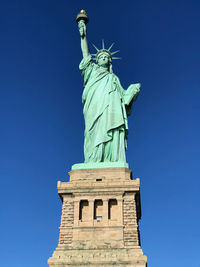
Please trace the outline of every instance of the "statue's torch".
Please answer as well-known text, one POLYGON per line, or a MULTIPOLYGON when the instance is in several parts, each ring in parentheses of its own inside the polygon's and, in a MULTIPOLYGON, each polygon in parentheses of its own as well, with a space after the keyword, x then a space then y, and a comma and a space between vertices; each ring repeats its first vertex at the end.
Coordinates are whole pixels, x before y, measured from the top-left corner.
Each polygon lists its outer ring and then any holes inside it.
POLYGON ((76 22, 79 24, 80 21, 82 21, 86 24, 85 25, 88 23, 89 19, 87 15, 85 10, 81 10, 79 14, 78 14, 76 18, 76 22))

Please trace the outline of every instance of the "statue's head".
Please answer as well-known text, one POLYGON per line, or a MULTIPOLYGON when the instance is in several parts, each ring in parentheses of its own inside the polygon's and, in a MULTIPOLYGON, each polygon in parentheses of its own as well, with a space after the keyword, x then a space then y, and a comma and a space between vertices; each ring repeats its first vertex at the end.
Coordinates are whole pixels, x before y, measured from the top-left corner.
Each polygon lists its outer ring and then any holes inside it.
POLYGON ((109 66, 112 62, 112 57, 110 53, 108 52, 110 51, 104 50, 100 50, 96 55, 96 61, 99 66, 109 67, 109 66))
POLYGON ((111 49, 114 44, 114 43, 107 49, 106 50, 104 46, 104 42, 102 39, 102 49, 98 49, 95 45, 93 45, 97 51, 97 53, 92 55, 95 56, 96 61, 99 66, 102 66, 108 68, 108 70, 111 70, 112 68, 112 59, 119 59, 118 57, 114 57, 111 55, 113 55, 119 51, 119 50, 114 52, 110 52, 111 49))

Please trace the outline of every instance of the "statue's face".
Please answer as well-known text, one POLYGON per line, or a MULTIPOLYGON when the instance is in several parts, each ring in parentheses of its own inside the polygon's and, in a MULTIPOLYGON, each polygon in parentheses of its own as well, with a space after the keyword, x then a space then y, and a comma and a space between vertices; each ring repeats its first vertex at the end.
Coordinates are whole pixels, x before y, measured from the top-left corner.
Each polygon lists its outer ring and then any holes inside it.
POLYGON ((98 60, 97 61, 99 66, 101 66, 108 67, 110 63, 110 58, 108 54, 109 53, 105 53, 103 52, 98 56, 98 60))

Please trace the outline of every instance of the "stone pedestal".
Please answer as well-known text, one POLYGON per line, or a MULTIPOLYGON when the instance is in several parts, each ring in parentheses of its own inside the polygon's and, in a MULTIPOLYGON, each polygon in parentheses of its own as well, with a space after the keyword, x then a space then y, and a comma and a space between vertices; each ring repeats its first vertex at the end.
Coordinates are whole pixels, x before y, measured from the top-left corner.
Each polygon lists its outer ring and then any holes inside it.
POLYGON ((140 189, 139 178, 132 180, 131 175, 131 171, 127 168, 105 168, 103 169, 85 169, 73 170, 69 173, 70 177, 70 182, 58 182, 57 189, 63 203, 59 240, 58 246, 51 257, 48 261, 49 267, 82 266, 121 266, 146 267, 147 262, 147 258, 143 253, 140 246, 140 237, 138 223, 141 216, 140 195, 140 189))

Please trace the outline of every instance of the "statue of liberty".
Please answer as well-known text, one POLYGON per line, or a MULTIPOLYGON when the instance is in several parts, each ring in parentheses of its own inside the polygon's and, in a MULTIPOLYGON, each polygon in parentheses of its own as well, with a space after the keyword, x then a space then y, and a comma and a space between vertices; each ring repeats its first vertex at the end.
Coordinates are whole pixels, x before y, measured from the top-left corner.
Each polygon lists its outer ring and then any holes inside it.
POLYGON ((77 17, 77 21, 81 39, 81 47, 83 58, 79 66, 84 80, 84 90, 82 96, 82 100, 84 107, 83 112, 85 120, 85 132, 84 149, 85 163, 102 162, 126 162, 125 152, 127 147, 128 125, 127 117, 131 114, 132 105, 139 93, 140 84, 131 84, 126 91, 121 86, 119 78, 112 72, 112 60, 119 59, 112 56, 119 51, 111 52, 112 45, 106 50, 102 40, 102 49, 99 49, 95 46, 94 46, 97 51, 96 55, 90 54, 88 44, 86 33, 86 26, 88 19, 86 13, 83 9, 77 17), (95 56, 96 64, 93 60, 93 56, 95 56))

